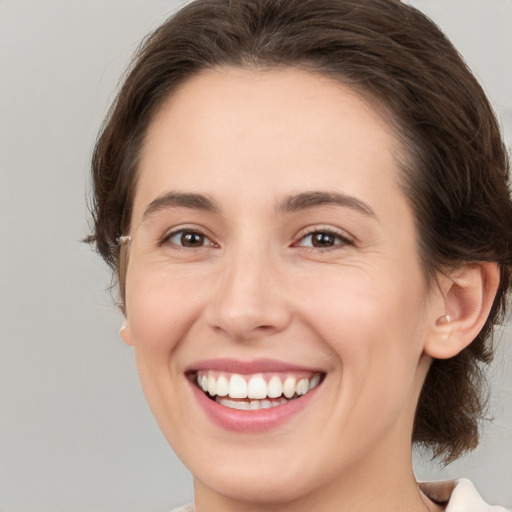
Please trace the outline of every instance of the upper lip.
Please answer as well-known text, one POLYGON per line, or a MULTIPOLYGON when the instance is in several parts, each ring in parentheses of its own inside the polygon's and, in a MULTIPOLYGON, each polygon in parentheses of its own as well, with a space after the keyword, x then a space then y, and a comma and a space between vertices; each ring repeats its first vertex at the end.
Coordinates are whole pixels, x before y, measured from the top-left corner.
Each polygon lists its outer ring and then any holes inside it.
POLYGON ((211 370, 222 371, 231 373, 246 374, 281 372, 304 372, 325 373, 325 370, 285 362, 277 360, 262 358, 246 361, 230 358, 218 358, 199 361, 191 365, 186 371, 189 372, 201 370, 211 370))

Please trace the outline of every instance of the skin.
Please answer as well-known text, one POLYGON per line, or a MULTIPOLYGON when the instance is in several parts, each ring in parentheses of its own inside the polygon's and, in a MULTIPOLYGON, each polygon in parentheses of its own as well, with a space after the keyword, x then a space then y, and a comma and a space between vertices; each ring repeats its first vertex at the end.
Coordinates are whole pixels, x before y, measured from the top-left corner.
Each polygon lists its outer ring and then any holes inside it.
POLYGON ((329 79, 295 69, 249 70, 231 68, 205 71, 188 81, 168 99, 149 128, 141 160, 134 204, 126 281, 126 320, 122 338, 134 348, 140 379, 149 404, 168 442, 194 475, 196 510, 201 511, 400 511, 441 510, 420 493, 413 475, 410 444, 415 407, 435 349, 447 357, 467 342, 440 320, 449 312, 456 324, 466 311, 464 289, 445 284, 428 289, 418 259, 413 213, 398 183, 397 155, 401 152, 395 136, 378 114, 353 91, 329 79), (276 429, 259 433, 229 432, 211 422, 195 399, 184 371, 199 360, 227 357, 248 361, 261 357, 322 369, 327 375, 308 407, 276 429), (361 201, 373 214, 347 205, 331 204, 284 212, 275 208, 291 195, 315 191, 343 194, 361 201), (173 192, 204 194, 217 204, 217 213, 189 207, 160 208, 145 216, 148 206, 164 193, 173 192), (188 228, 205 234, 204 244, 191 248, 180 247, 180 235, 160 244, 166 233, 188 228), (332 247, 313 247, 309 234, 328 231, 335 233, 332 247), (456 341, 446 350, 447 339, 456 341))

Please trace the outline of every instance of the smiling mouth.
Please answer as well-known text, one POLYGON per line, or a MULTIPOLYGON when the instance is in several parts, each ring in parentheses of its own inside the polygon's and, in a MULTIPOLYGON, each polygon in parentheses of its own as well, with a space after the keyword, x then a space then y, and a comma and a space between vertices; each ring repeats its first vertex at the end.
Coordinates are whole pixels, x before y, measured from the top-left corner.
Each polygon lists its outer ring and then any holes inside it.
POLYGON ((210 370, 198 370, 189 373, 189 377, 202 392, 210 399, 227 408, 241 410, 256 410, 276 407, 293 401, 305 395, 320 385, 326 375, 320 372, 278 373, 241 374, 210 370))

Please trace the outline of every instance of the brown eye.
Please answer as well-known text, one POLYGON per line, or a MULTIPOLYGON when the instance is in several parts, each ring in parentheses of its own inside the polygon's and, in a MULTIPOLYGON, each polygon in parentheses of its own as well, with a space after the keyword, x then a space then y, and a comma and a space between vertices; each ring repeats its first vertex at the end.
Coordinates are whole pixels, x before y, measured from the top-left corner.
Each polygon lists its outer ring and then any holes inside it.
POLYGON ((170 234, 164 242, 165 243, 169 243, 178 246, 192 249, 196 248, 200 248, 206 246, 212 246, 214 245, 210 239, 205 235, 199 232, 187 230, 180 230, 170 234))
POLYGON ((313 247, 323 248, 324 247, 331 247, 335 245, 336 241, 336 237, 329 233, 322 233, 314 233, 311 237, 311 242, 313 247))
POLYGON ((187 247, 196 247, 203 246, 205 239, 204 235, 198 233, 192 232, 183 232, 180 237, 180 241, 182 246, 187 247))
POLYGON ((295 246, 304 247, 308 247, 318 249, 327 249, 346 246, 352 244, 352 242, 338 233, 327 231, 314 231, 302 237, 295 246))

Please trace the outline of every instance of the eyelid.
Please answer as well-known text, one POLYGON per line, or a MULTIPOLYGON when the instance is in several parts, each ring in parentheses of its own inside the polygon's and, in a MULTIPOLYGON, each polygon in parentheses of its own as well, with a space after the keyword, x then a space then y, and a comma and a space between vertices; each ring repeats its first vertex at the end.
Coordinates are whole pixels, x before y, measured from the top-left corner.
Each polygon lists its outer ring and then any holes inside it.
POLYGON ((314 225, 301 229, 300 232, 294 237, 294 241, 291 245, 304 249, 308 249, 325 252, 325 251, 332 250, 348 245, 355 245, 356 239, 345 231, 331 226, 321 225, 314 225), (343 241, 343 244, 337 245, 331 247, 321 248, 304 246, 296 245, 301 241, 307 237, 316 233, 324 233, 332 235, 339 238, 343 241))
POLYGON ((166 231, 164 235, 159 239, 158 244, 159 248, 170 242, 170 239, 179 234, 185 232, 193 233, 198 234, 204 237, 212 243, 198 247, 193 248, 180 245, 174 243, 172 244, 175 248, 187 250, 193 250, 195 251, 210 247, 218 248, 220 246, 214 241, 214 237, 208 233, 206 229, 201 227, 186 225, 179 225, 181 226, 176 226, 166 231))

